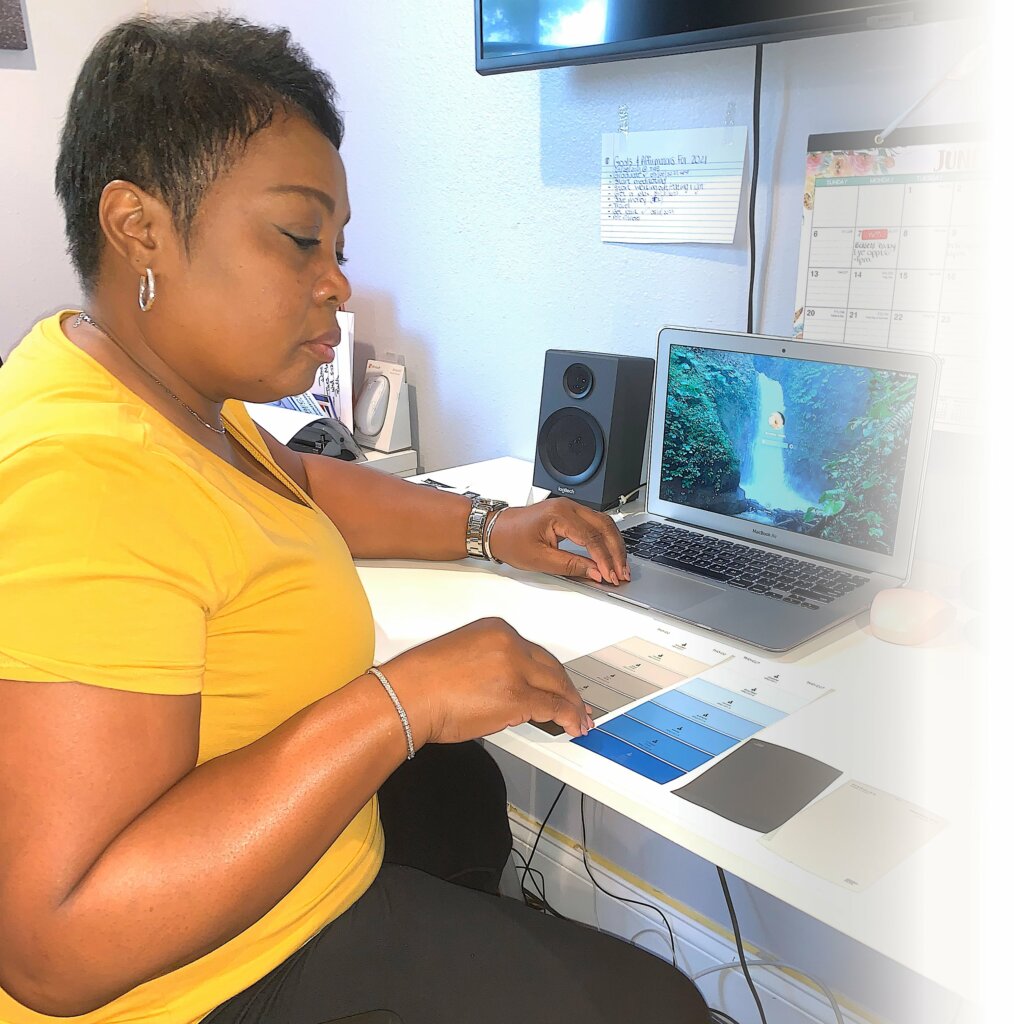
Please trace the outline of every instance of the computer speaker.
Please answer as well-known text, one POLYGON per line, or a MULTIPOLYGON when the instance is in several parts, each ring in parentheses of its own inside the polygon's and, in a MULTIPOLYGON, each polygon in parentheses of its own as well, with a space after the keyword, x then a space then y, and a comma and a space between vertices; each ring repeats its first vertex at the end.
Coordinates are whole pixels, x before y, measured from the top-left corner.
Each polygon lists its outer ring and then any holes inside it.
POLYGON ((641 483, 655 361, 646 357, 578 351, 550 350, 546 351, 533 480, 535 486, 546 488, 554 495, 565 495, 599 511, 615 507, 621 497, 637 490, 641 483))

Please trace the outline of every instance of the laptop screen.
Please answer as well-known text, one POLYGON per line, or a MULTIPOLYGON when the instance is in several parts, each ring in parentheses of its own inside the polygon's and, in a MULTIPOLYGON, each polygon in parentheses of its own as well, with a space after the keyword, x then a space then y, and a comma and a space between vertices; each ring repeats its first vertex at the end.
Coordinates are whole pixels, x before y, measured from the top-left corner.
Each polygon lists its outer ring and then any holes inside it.
POLYGON ((670 345, 658 495, 667 501, 889 556, 894 554, 903 486, 916 401, 918 373, 682 345, 670 345))

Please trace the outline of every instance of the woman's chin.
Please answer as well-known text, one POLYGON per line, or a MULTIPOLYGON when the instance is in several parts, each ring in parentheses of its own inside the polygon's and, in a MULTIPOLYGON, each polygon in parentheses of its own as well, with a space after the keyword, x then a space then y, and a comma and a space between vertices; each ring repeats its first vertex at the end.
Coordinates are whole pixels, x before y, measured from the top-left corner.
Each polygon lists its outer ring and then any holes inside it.
POLYGON ((316 378, 316 369, 303 369, 299 372, 286 374, 284 378, 262 379, 255 381, 245 381, 234 396, 239 400, 259 404, 268 404, 289 397, 303 394, 312 388, 316 378))

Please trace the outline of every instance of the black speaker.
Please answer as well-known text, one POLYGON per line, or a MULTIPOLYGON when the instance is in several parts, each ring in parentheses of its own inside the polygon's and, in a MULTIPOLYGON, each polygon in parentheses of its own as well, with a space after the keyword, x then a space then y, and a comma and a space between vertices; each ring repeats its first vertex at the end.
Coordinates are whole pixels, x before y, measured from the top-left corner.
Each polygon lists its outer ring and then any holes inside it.
POLYGON ((599 511, 615 507, 620 497, 636 490, 640 484, 654 373, 654 360, 647 357, 563 350, 546 351, 533 483, 556 495, 565 495, 599 511))

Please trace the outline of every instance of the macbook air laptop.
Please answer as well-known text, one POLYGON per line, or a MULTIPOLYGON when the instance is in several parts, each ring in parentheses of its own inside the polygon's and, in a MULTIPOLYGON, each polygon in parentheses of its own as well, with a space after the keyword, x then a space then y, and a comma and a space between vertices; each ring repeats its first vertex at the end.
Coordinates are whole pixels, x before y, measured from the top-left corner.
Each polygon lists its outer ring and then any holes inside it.
POLYGON ((632 578, 618 587, 579 581, 618 599, 684 620, 767 650, 785 651, 867 609, 879 590, 901 586, 909 578, 936 394, 937 363, 933 356, 899 351, 799 342, 782 338, 665 326, 658 336, 645 510, 620 521, 632 578))

